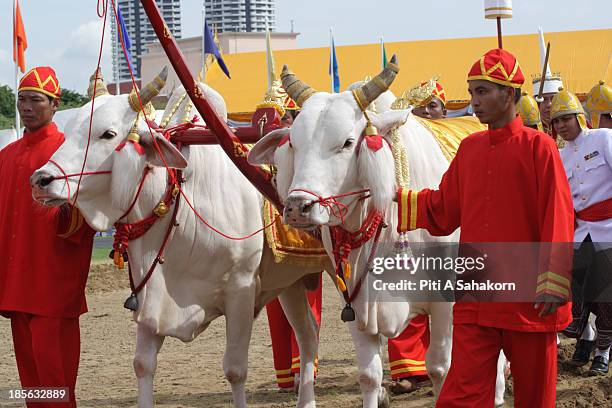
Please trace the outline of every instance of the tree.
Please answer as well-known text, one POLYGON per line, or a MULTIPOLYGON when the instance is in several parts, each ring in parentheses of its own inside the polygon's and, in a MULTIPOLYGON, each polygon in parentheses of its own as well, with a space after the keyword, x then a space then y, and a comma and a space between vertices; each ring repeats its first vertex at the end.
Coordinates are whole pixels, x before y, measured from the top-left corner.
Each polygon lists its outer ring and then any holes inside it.
POLYGON ((10 117, 5 117, 4 115, 0 114, 0 129, 7 129, 14 128, 15 120, 14 116, 9 118, 10 117))
POLYGON ((6 85, 0 85, 0 115, 9 118, 15 118, 15 97, 13 92, 11 88, 6 85))
POLYGON ((75 108, 81 107, 91 100, 88 97, 78 93, 79 92, 72 91, 68 89, 62 89, 61 101, 59 109, 60 110, 75 108))

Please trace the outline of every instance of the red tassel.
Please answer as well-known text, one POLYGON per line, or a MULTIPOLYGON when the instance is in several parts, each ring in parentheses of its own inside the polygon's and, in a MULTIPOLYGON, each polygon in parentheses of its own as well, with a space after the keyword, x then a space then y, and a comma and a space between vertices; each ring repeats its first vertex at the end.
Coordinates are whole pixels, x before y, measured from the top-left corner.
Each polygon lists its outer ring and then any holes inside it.
POLYGON ((132 143, 135 149, 139 155, 144 155, 145 151, 143 147, 140 143, 130 140, 128 140, 123 142, 114 150, 119 151, 120 151, 125 147, 126 143, 132 143))
POLYGON ((381 149, 383 145, 383 140, 382 136, 378 135, 367 135, 369 136, 365 136, 366 142, 369 149, 375 152, 381 149))

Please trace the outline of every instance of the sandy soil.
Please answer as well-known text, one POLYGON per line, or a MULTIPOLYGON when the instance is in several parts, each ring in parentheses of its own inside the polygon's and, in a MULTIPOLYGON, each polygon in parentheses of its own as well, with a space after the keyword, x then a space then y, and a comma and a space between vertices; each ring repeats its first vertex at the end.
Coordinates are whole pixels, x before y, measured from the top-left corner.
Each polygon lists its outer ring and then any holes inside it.
MULTIPOLYGON (((90 312, 81 318, 82 353, 77 391, 80 407, 132 407, 136 405, 137 387, 131 364, 134 349, 135 325, 130 315, 121 305, 129 292, 125 272, 118 272, 105 263, 92 266, 87 293, 90 312)), ((223 377, 221 365, 224 348, 224 319, 218 319, 201 336, 188 345, 174 339, 167 339, 160 354, 155 386, 156 405, 160 407, 231 407, 231 394, 229 385, 223 377)), ((341 301, 327 278, 324 289, 324 303, 319 354, 319 375, 316 386, 318 407, 348 408, 360 406, 360 395, 356 377, 356 362, 349 334, 339 318, 341 301)), ((295 395, 278 392, 275 385, 271 346, 265 313, 262 313, 255 325, 250 348, 248 390, 249 405, 253 407, 294 407, 295 395)), ((565 339, 559 351, 558 407, 612 407, 612 377, 589 377, 581 370, 575 371, 564 363, 571 355, 573 348, 565 339)), ((8 320, 0 318, 0 402, 0 407, 17 407, 22 405, 8 403, 8 389, 18 388, 19 384, 13 351, 8 320)), ((392 407, 433 407, 432 390, 424 388, 411 395, 392 398, 392 407)), ((512 406, 512 397, 507 397, 507 406, 512 406)), ((507 390, 511 396, 511 381, 507 390)))

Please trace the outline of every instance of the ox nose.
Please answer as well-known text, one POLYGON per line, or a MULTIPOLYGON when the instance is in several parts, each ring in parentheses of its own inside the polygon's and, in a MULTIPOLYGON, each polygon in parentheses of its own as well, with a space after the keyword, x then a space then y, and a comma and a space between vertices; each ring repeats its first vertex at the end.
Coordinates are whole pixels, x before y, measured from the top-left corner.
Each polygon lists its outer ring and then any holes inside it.
POLYGON ((49 185, 50 183, 54 181, 54 177, 43 171, 36 171, 30 178, 30 183, 31 187, 45 187, 49 185))
POLYGON ((313 207, 314 203, 312 199, 310 198, 299 196, 289 196, 285 202, 284 215, 286 222, 299 222, 308 216, 313 207))

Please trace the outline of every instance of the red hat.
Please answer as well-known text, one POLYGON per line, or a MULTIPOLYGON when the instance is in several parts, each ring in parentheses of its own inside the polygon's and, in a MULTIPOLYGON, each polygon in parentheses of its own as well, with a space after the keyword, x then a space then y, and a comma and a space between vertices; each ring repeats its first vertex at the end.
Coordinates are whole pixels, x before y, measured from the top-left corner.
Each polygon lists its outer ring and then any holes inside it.
POLYGON ((55 72, 51 67, 44 66, 42 67, 36 67, 27 72, 21 79, 19 83, 18 91, 27 90, 39 92, 54 98, 59 98, 61 94, 61 89, 57 78, 55 72))
POLYGON ((489 51, 474 63, 468 75, 468 81, 473 80, 484 80, 496 83, 502 85, 515 88, 520 88, 524 82, 525 79, 518 61, 514 55, 507 51, 502 49, 494 49, 489 51))
POLYGON ((433 95, 437 97, 445 106, 447 101, 446 98, 445 91, 441 84, 440 83, 436 81, 436 88, 432 91, 433 95))

